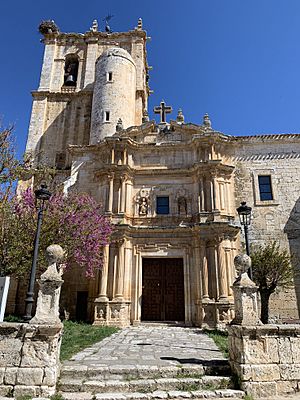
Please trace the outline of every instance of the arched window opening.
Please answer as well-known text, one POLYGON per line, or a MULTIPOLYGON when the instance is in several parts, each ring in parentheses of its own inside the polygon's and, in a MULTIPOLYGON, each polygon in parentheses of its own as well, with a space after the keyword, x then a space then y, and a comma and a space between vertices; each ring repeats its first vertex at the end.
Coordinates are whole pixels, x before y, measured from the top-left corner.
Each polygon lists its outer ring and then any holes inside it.
POLYGON ((75 55, 68 55, 66 58, 64 72, 64 85, 67 86, 76 86, 77 81, 78 69, 79 62, 78 61, 78 57, 75 55))

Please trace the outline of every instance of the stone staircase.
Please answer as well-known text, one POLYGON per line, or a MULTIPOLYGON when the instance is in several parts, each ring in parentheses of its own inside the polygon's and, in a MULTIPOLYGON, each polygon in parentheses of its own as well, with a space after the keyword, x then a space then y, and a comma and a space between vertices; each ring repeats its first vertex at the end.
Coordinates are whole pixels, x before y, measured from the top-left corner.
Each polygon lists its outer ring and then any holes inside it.
POLYGON ((234 390, 230 375, 230 369, 226 360, 211 364, 209 363, 190 366, 129 366, 112 366, 101 367, 81 365, 63 365, 60 380, 58 387, 59 392, 65 400, 115 400, 178 399, 186 398, 201 399, 241 399, 245 397, 245 392, 238 390, 234 390))

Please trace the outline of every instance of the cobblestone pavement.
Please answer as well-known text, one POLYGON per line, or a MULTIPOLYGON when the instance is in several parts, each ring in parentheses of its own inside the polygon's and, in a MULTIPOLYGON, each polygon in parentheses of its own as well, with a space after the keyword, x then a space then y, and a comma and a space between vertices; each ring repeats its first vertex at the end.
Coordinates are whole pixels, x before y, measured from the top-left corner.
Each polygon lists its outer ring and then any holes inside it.
POLYGON ((143 324, 136 327, 130 327, 122 330, 85 350, 75 355, 71 360, 64 363, 66 365, 72 365, 77 364, 91 366, 127 366, 131 365, 156 366, 166 366, 207 364, 212 363, 225 362, 225 358, 211 339, 199 329, 176 326, 147 324, 143 324))

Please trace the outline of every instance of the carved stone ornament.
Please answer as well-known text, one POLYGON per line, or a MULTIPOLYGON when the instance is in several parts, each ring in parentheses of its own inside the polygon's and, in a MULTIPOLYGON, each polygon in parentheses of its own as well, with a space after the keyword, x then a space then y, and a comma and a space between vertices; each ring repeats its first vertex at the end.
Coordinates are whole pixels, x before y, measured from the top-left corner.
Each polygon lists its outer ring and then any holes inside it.
POLYGON ((150 189, 142 188, 140 191, 139 195, 137 196, 138 210, 138 214, 141 215, 147 215, 149 211, 150 207, 150 189))

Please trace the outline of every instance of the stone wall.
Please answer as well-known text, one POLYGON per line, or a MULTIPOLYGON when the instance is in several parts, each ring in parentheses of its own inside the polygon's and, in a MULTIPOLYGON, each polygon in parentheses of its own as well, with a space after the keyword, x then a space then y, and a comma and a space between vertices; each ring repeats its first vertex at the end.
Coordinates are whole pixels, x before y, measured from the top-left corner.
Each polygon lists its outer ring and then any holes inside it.
POLYGON ((292 393, 299 390, 300 386, 300 326, 290 325, 271 325, 249 326, 240 326, 234 325, 228 327, 230 361, 232 369, 239 377, 241 381, 241 388, 250 394, 256 397, 270 397, 283 394, 292 393))
POLYGON ((54 325, 37 325, 17 323, 2 323, 0 326, 0 396, 14 396, 16 397, 25 395, 36 396, 49 396, 55 394, 56 383, 59 373, 59 355, 61 342, 62 328, 62 324, 54 325))
MULTIPOLYGON (((299 156, 300 148, 299 135, 260 135, 262 136, 244 137, 238 138, 238 146, 228 151, 232 153, 232 159, 235 166, 235 207, 239 206, 241 201, 246 201, 253 211, 253 216, 249 232, 249 238, 251 245, 262 245, 275 240, 284 248, 289 249, 294 256, 295 268, 299 268, 300 244, 299 218, 300 188, 299 181, 300 171, 299 156), (270 175, 272 184, 273 200, 261 202, 259 194, 258 175, 270 175)), ((299 319, 298 311, 300 302, 300 280, 295 276, 295 285, 291 290, 278 291, 270 297, 270 316, 276 320, 289 319, 299 319)), ((240 240, 244 240, 243 233, 240 240)))

